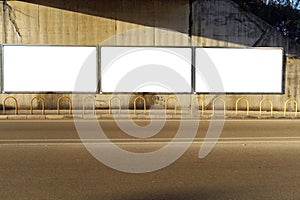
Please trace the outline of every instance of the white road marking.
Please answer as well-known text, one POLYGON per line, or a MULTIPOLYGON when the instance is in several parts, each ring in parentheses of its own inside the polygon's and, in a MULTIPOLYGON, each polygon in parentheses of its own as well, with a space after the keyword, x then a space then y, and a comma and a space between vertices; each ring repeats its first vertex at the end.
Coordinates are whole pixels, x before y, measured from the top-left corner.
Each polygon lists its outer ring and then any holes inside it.
MULTIPOLYGON (((113 139, 109 140, 93 139, 86 140, 74 139, 4 139, 0 140, 0 145, 60 145, 75 144, 92 143, 99 144, 103 145, 108 144, 111 142, 115 144, 125 145, 129 145, 160 144, 166 144, 171 142, 172 138, 156 138, 154 139, 113 139)), ((300 143, 300 137, 234 137, 230 138, 218 138, 218 144, 241 144, 262 143, 264 144, 269 143, 300 143)), ((190 140, 182 138, 172 142, 176 144, 184 144, 189 143, 190 140)), ((193 144, 200 144, 204 143, 203 138, 197 138, 193 140, 193 144)), ((210 139, 210 140, 206 142, 210 143, 213 142, 214 139, 210 139)))

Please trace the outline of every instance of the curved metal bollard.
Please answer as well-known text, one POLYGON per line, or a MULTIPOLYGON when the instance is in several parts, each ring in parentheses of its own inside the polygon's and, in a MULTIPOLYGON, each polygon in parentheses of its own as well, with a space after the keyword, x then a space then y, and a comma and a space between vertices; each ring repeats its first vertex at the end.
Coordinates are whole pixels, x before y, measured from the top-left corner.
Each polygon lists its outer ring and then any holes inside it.
POLYGON ((39 96, 36 96, 32 98, 30 104, 30 113, 32 116, 33 112, 33 102, 35 99, 40 101, 42 104, 42 114, 45 114, 45 101, 43 97, 39 96))
POLYGON ((295 106, 295 118, 297 116, 298 110, 298 103, 295 99, 289 98, 291 99, 286 100, 284 106, 284 117, 286 117, 287 105, 290 101, 294 102, 295 106))
POLYGON ((70 97, 66 96, 61 96, 63 97, 59 97, 57 101, 57 114, 60 114, 60 104, 61 100, 66 99, 68 100, 69 104, 69 114, 72 114, 72 101, 70 97))
POLYGON ((85 114, 85 106, 88 99, 92 100, 93 113, 95 114, 96 113, 95 108, 95 97, 91 96, 88 96, 84 98, 83 103, 83 114, 85 114))
POLYGON ((178 101, 176 97, 168 97, 165 102, 165 108, 167 111, 167 105, 170 99, 171 101, 171 99, 175 100, 174 114, 178 113, 177 112, 177 107, 178 101))
POLYGON ((215 104, 217 100, 221 100, 219 101, 223 102, 224 116, 226 115, 226 104, 225 100, 220 97, 217 97, 217 98, 213 100, 213 115, 215 115, 215 104))
POLYGON ((262 104, 264 101, 268 101, 270 104, 271 117, 272 115, 273 117, 273 104, 272 100, 268 99, 269 98, 265 98, 261 100, 260 103, 260 113, 259 114, 261 117, 262 113, 262 104))
POLYGON ((119 115, 121 111, 121 99, 118 97, 111 97, 109 101, 109 114, 112 114, 112 102, 114 99, 118 100, 119 106, 119 115))
POLYGON ((144 109, 144 115, 146 112, 146 101, 144 97, 140 96, 139 96, 135 98, 134 101, 134 114, 136 114, 136 102, 139 98, 140 99, 143 101, 144 109))
MULTIPOLYGON (((193 99, 198 99, 198 104, 200 100, 201 104, 201 116, 204 116, 204 110, 205 112, 204 104, 205 104, 203 99, 200 97, 196 97, 193 99)), ((191 104, 191 116, 193 112, 193 107, 191 104)))
POLYGON ((15 103, 15 114, 18 115, 18 102, 16 98, 12 96, 10 96, 6 97, 3 101, 3 113, 5 116, 6 112, 6 101, 9 99, 13 99, 15 103))
POLYGON ((247 112, 246 113, 248 117, 249 115, 249 100, 247 98, 241 97, 242 98, 238 98, 236 102, 236 115, 238 115, 238 104, 241 100, 242 101, 246 102, 247 112))

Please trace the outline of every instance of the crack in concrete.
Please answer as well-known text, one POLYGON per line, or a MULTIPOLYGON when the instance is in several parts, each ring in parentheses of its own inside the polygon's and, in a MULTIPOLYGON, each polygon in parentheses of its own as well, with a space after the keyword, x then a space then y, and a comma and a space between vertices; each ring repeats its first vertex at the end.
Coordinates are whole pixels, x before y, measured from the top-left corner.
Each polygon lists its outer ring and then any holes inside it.
POLYGON ((6 3, 5 3, 7 0, 3 1, 2 2, 2 7, 3 11, 2 9, 3 15, 3 22, 2 20, 3 26, 3 34, 4 32, 3 36, 3 39, 4 43, 7 43, 7 29, 5 21, 6 23, 6 3))
POLYGON ((264 30, 263 29, 262 33, 254 43, 252 46, 255 47, 259 44, 258 43, 262 41, 265 35, 269 29, 268 28, 264 30))
MULTIPOLYGON (((16 17, 15 10, 12 6, 8 4, 7 0, 6 0, 3 2, 4 6, 3 4, 4 13, 6 16, 6 11, 7 9, 8 13, 9 20, 13 27, 15 32, 16 32, 18 37, 22 39, 22 35, 19 28, 17 23, 16 21, 16 17)), ((7 39, 6 37, 5 42, 7 39)))
POLYGON ((189 0, 189 19, 188 26, 189 26, 188 30, 188 34, 189 38, 192 38, 193 30, 193 0, 189 0))

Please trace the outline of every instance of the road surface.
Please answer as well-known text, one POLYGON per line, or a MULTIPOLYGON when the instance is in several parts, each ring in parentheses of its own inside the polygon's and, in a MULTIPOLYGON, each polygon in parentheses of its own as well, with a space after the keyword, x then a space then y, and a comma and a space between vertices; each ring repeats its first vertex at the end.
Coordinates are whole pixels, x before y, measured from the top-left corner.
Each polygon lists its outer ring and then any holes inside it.
MULTIPOLYGON (((210 121, 201 121, 197 136, 194 142, 181 158, 166 168, 153 172, 138 174, 124 173, 107 167, 92 156, 81 142, 72 121, 0 121, 0 199, 54 199, 117 200, 136 199, 141 200, 210 199, 300 199, 300 120, 236 120, 226 121, 221 137, 211 153, 202 160, 197 157, 210 121)), ((168 143, 175 133, 178 126, 178 120, 167 122, 164 129, 150 140, 138 140, 126 135, 118 128, 114 122, 106 120, 100 123, 103 128, 115 144, 124 149, 134 152, 148 152, 158 149, 168 143)), ((109 146, 104 143, 98 146, 98 150, 104 153, 109 151, 109 146)), ((177 143, 178 148, 185 144, 184 140, 177 143)), ((144 120, 137 123, 145 124, 144 120)))

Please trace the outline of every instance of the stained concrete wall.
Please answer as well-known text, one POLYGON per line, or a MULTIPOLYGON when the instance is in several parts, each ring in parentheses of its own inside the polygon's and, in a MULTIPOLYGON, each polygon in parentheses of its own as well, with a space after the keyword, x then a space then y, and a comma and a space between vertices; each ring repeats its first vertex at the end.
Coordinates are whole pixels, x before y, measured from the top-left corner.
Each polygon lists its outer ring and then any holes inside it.
MULTIPOLYGON (((191 5, 189 0, 92 0, 88 1, 76 0, 55 0, 51 1, 41 0, 27 0, 23 1, 1 1, 0 10, 1 17, 0 24, 0 43, 31 44, 89 45, 109 44, 114 45, 160 45, 183 46, 192 45, 216 47, 248 47, 259 46, 284 47, 287 58, 286 63, 285 94, 281 95, 226 95, 228 109, 234 109, 236 99, 241 96, 249 98, 252 109, 258 109, 260 100, 267 97, 273 100, 275 109, 282 110, 284 101, 289 98, 296 98, 300 102, 299 88, 300 46, 283 37, 282 34, 262 20, 250 13, 244 11, 235 3, 229 0, 195 0, 191 5)), ((57 98, 62 94, 44 96, 48 101, 47 107, 55 110, 57 98)), ((17 95, 20 102, 20 106, 26 108, 32 95, 17 95)), ((207 95, 200 95, 205 101, 207 108, 211 108, 211 97, 207 95)), ((96 95, 100 102, 107 102, 109 97, 104 95, 96 95)), ((153 95, 147 95, 148 108, 154 101, 153 95)), ((186 96, 185 106, 189 107, 191 97, 186 96)), ((2 94, 2 99, 8 95, 2 94)), ((263 106, 267 108, 268 104, 263 106)))
MULTIPOLYGON (((193 39, 197 41, 200 46, 205 46, 240 47, 284 47, 286 59, 285 64, 286 75, 285 80, 285 93, 282 95, 227 95, 226 98, 228 109, 235 109, 235 103, 238 97, 242 96, 247 97, 250 101, 251 110, 259 110, 260 101, 265 98, 271 99, 274 103, 274 110, 282 110, 286 99, 294 98, 300 103, 299 86, 299 76, 299 65, 300 45, 293 42, 283 37, 282 34, 265 22, 251 13, 243 11, 237 4, 231 1, 217 0, 210 1, 208 0, 202 1, 195 1, 193 5, 193 39)), ((263 104, 263 106, 266 110, 268 104, 263 104)), ((253 77, 253 81, 255 81, 255 77, 253 77)), ((269 76, 271 73, 265 75, 269 76)), ((203 98, 206 99, 205 95, 203 98)))

